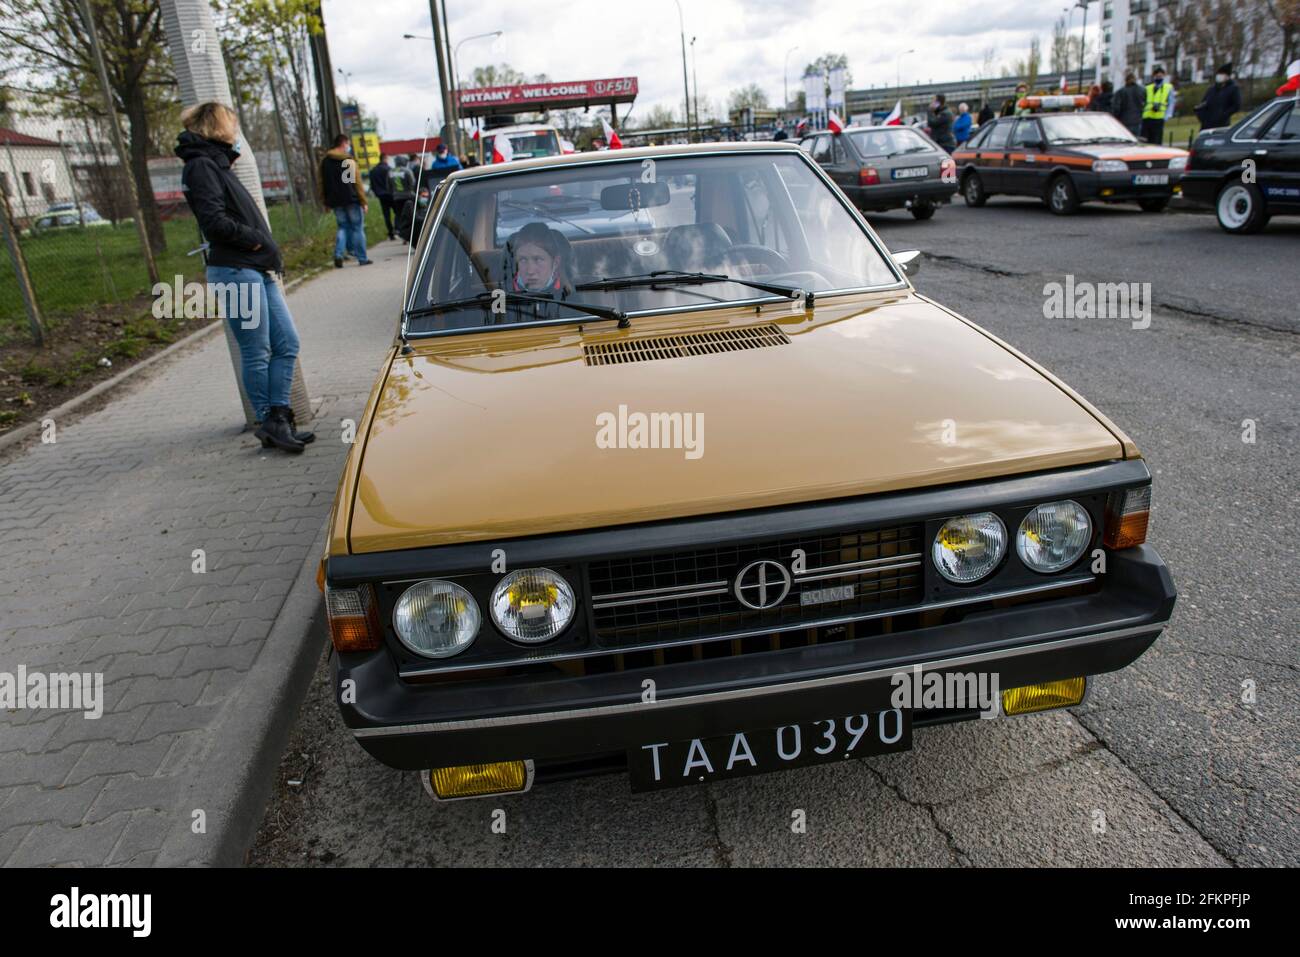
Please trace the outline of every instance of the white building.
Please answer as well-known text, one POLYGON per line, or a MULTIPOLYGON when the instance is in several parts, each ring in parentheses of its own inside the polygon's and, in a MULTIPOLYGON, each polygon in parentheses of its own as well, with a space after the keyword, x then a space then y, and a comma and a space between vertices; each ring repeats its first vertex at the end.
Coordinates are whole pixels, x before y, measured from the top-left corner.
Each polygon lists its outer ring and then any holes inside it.
POLYGON ((21 221, 26 222, 47 211, 52 204, 76 201, 75 185, 72 179, 72 169, 65 151, 59 143, 0 127, 0 190, 8 200, 13 215, 21 221))

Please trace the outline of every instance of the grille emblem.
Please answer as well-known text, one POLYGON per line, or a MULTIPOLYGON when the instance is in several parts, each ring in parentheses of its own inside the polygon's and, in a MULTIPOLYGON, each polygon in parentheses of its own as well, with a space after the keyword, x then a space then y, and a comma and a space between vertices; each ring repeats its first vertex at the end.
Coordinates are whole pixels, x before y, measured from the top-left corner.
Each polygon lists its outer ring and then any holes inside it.
POLYGON ((749 564, 739 572, 734 581, 734 591, 737 599, 746 607, 755 610, 765 610, 779 605, 790 591, 792 580, 790 573, 784 566, 777 562, 769 560, 761 560, 749 564))

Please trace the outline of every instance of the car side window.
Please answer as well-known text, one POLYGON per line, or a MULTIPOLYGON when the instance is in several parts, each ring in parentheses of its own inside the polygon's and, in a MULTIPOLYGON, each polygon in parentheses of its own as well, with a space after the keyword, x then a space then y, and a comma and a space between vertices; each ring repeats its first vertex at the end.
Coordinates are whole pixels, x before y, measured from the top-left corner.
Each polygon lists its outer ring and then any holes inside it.
POLYGON ((801 149, 810 154, 814 153, 813 152, 816 137, 805 137, 798 142, 801 149))
POLYGON ((983 140, 987 138, 992 128, 991 126, 985 126, 977 131, 975 135, 970 139, 966 145, 966 149, 979 148, 982 144, 983 140))
POLYGON ((1242 125, 1233 138, 1240 141, 1253 141, 1261 138, 1261 132, 1269 127, 1278 116, 1280 112, 1274 108, 1267 107, 1262 109, 1242 125))
POLYGON ((1011 123, 999 122, 989 131, 987 140, 981 143, 981 147, 985 149, 1000 149, 1005 147, 1008 139, 1011 127, 1011 123))
POLYGON ((1041 143, 1043 139, 1036 120, 1022 120, 1017 122, 1014 133, 1011 137, 1009 146, 1013 148, 1022 147, 1030 143, 1041 143))
POLYGON ((1289 110, 1285 110, 1269 127, 1267 131, 1259 138, 1263 140, 1295 140, 1300 139, 1300 106, 1292 106, 1289 110))
POLYGON ((833 155, 834 163, 837 165, 843 164, 846 160, 846 149, 843 145, 840 137, 832 137, 833 155))
POLYGON ((821 135, 816 138, 812 153, 813 159, 820 163, 827 163, 831 161, 832 153, 831 148, 830 135, 821 135))

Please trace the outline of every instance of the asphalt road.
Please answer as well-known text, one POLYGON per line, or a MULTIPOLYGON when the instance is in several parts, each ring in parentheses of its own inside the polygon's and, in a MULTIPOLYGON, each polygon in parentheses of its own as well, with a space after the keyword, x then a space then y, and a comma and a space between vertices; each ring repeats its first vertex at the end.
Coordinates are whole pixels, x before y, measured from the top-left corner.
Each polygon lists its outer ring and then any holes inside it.
POLYGON ((1156 476, 1151 539, 1169 563, 1181 594, 1173 625, 1130 669, 1096 679, 1088 703, 1074 711, 917 730, 912 752, 648 795, 631 795, 622 775, 553 785, 516 799, 433 805, 411 773, 394 772, 369 759, 344 730, 325 683, 323 663, 296 727, 251 861, 255 864, 432 865, 746 865, 1299 865, 1300 861, 1300 657, 1297 653, 1297 407, 1298 221, 1277 221, 1262 237, 1229 237, 1205 216, 1104 207, 1061 220, 1030 201, 996 199, 981 211, 953 205, 923 224, 900 212, 872 218, 891 249, 917 247, 928 253, 917 287, 1023 349, 1098 404, 1137 441, 1156 476), (1150 282, 1154 309, 1148 329, 1123 319, 1044 319, 1044 287, 1070 273, 1083 282, 1150 282), (505 834, 492 829, 496 809, 505 810, 505 834), (1255 442, 1241 439, 1246 418, 1255 422, 1255 442), (791 827, 801 810, 806 830, 791 827))

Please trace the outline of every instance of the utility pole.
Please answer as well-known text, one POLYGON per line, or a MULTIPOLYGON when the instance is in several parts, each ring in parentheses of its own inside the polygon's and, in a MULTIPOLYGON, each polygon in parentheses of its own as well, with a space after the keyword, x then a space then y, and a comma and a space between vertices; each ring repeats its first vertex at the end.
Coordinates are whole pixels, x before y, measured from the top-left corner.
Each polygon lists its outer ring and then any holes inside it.
POLYGON ((452 155, 460 156, 460 107, 458 95, 458 83, 451 39, 447 18, 447 5, 446 0, 442 0, 443 36, 443 41, 449 77, 449 102, 451 109, 449 124, 451 131, 452 141, 449 147, 452 155))
MULTIPOLYGON (((449 139, 455 139, 446 52, 443 39, 442 19, 438 9, 437 0, 429 0, 441 99, 445 129, 449 139)), ((454 149, 454 144, 449 144, 449 148, 454 149)))
POLYGON ((26 263, 12 223, 8 198, 0 190, 0 231, 3 231, 5 243, 23 300, 33 344, 42 348, 45 343, 43 323, 26 263))
POLYGON ((95 63, 107 121, 127 187, 134 219, 149 280, 151 285, 159 283, 159 276, 151 245, 127 151, 112 99, 111 89, 94 19, 89 0, 80 0, 81 11, 85 21, 93 59, 95 63))
POLYGON ((332 147, 335 139, 343 130, 334 86, 332 65, 329 52, 322 11, 319 3, 315 4, 314 16, 321 22, 321 31, 318 35, 309 33, 308 40, 311 53, 322 122, 321 129, 327 146, 332 147))

